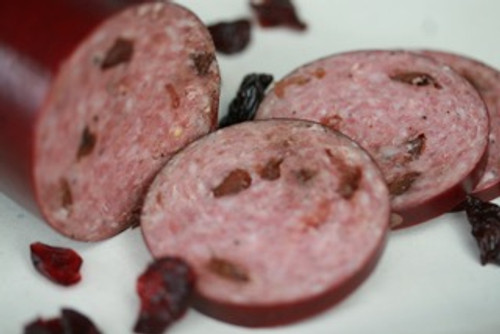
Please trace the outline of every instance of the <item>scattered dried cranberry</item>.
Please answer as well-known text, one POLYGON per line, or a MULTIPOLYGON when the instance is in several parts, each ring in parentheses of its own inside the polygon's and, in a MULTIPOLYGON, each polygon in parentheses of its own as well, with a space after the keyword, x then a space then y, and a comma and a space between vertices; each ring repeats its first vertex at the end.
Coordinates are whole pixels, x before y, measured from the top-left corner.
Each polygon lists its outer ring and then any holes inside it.
POLYGON ((59 318, 57 318, 46 320, 38 319, 28 324, 24 329, 24 334, 64 334, 61 321, 59 318))
POLYGON ((231 22, 222 22, 208 26, 208 28, 213 40, 217 51, 226 54, 234 54, 242 51, 246 48, 250 41, 251 24, 249 20, 245 19, 241 19, 231 22))
POLYGON ((306 30, 306 24, 299 19, 291 0, 251 0, 250 4, 257 16, 259 23, 262 27, 269 27, 284 26, 298 30, 306 30))
POLYGON ((465 203, 465 210, 469 221, 472 227, 472 235, 475 237, 480 250, 481 264, 493 263, 500 264, 500 207, 493 203, 484 202, 479 199, 472 196, 467 196, 465 203))
POLYGON ((150 334, 160 334, 173 322, 183 316, 189 306, 191 294, 195 283, 195 275, 191 268, 182 259, 169 257, 165 257, 157 260, 148 266, 146 270, 138 279, 136 288, 141 301, 141 307, 138 319, 133 330, 137 333, 150 334))
POLYGON ((37 270, 43 275, 55 283, 66 286, 73 285, 80 281, 81 276, 79 271, 83 261, 81 257, 73 250, 68 248, 54 247, 38 242, 37 242, 30 245, 32 263, 37 270))
POLYGON ((253 119, 260 104, 265 95, 266 90, 273 80, 273 76, 268 74, 250 74, 245 76, 240 86, 236 96, 230 103, 228 113, 220 122, 219 126, 220 128, 253 119))
POLYGON ((84 315, 72 309, 64 308, 62 310, 62 314, 60 318, 55 318, 47 320, 39 319, 36 320, 27 325, 24 329, 24 334, 100 334, 100 332, 90 319, 84 315))

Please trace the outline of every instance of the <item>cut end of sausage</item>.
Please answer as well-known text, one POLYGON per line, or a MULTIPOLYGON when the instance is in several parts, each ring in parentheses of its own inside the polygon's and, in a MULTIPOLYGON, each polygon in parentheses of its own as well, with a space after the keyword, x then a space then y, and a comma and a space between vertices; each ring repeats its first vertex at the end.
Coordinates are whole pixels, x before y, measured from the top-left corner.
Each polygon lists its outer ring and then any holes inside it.
POLYGON ((281 118, 296 118, 316 121, 345 134, 356 141, 370 153, 382 170, 391 194, 393 211, 402 217, 401 227, 423 222, 448 211, 463 200, 466 193, 472 190, 481 175, 488 139, 488 115, 484 103, 475 89, 462 77, 448 67, 422 55, 404 51, 377 51, 358 51, 334 55, 308 64, 296 70, 277 83, 264 100, 257 112, 256 119, 281 118), (316 75, 321 70, 323 76, 316 75))
POLYGON ((270 326, 297 321, 326 309, 346 296, 366 278, 375 264, 383 248, 389 225, 390 203, 388 191, 381 173, 367 153, 347 137, 316 123, 293 120, 268 120, 242 123, 221 129, 189 145, 170 160, 152 183, 144 204, 141 225, 147 245, 155 257, 180 256, 193 266, 198 278, 195 307, 206 314, 227 322, 250 327, 270 326))
POLYGON ((214 54, 215 50, 207 29, 193 13, 175 4, 156 2, 130 7, 107 20, 89 35, 60 67, 37 121, 35 133, 34 170, 35 188, 42 212, 50 225, 63 234, 78 240, 93 241, 111 237, 134 223, 145 192, 155 174, 171 155, 190 142, 214 129, 216 125, 220 78, 214 54))

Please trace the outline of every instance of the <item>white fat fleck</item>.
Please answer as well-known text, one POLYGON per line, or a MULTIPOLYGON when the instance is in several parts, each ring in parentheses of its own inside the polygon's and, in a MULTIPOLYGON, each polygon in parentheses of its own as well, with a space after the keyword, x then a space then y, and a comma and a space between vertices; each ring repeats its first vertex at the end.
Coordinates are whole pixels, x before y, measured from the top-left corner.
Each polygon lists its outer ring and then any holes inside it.
POLYGON ((65 209, 67 208, 60 207, 59 209, 53 212, 55 220, 65 220, 68 218, 69 214, 69 210, 65 209))
MULTIPOLYGON (((198 194, 202 194, 206 192, 206 187, 203 182, 198 182, 197 185, 197 192, 198 194)), ((193 195, 194 197, 194 194, 193 195)))
POLYGON ((481 183, 482 182, 484 184, 490 181, 495 178, 496 178, 497 174, 495 171, 489 171, 483 175, 481 183))
POLYGON ((127 113, 132 111, 134 107, 134 103, 133 99, 127 99, 127 101, 125 103, 125 108, 124 108, 127 113))
POLYGON ((184 45, 184 44, 179 41, 181 34, 179 34, 176 28, 171 26, 166 26, 164 30, 166 37, 167 35, 167 40, 169 41, 168 50, 170 52, 178 52, 182 51, 185 46, 184 45))
MULTIPOLYGON (((93 37, 92 39, 95 44, 99 44, 106 40, 108 38, 108 34, 106 29, 100 29, 93 37)), ((84 48, 82 48, 81 51, 82 53, 84 48)))
POLYGON ((142 17, 149 13, 150 9, 150 8, 149 4, 148 6, 140 6, 137 10, 137 16, 142 17))
POLYGON ((134 40, 136 39, 136 35, 134 31, 132 30, 124 30, 120 36, 125 39, 134 40))
POLYGON ((156 2, 158 3, 155 3, 152 10, 153 10, 153 12, 157 13, 164 8, 164 3, 160 2, 156 2))
POLYGON ((391 158, 399 153, 399 151, 396 147, 392 146, 383 146, 385 147, 381 147, 379 151, 382 157, 382 158, 387 159, 391 159, 391 158))
POLYGON ((188 172, 190 175, 194 175, 198 173, 198 168, 197 164, 193 163, 191 163, 188 167, 188 172))
POLYGON ((467 113, 464 109, 460 108, 459 107, 456 111, 458 116, 459 114, 460 118, 464 118, 467 117, 467 113))
POLYGON ((175 138, 177 138, 181 136, 183 132, 183 128, 181 127, 176 127, 172 129, 170 130, 172 131, 170 131, 175 138))

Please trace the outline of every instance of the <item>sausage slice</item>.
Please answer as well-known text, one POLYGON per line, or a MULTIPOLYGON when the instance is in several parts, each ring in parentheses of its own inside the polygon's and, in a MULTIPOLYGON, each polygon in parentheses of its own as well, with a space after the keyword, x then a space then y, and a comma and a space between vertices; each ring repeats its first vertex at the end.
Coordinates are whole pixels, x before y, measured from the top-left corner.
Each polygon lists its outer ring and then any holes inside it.
POLYGON ((141 217, 141 225, 146 242, 155 257, 180 256, 193 266, 198 278, 194 305, 201 312, 230 323, 252 327, 278 325, 302 319, 325 309, 349 294, 366 278, 375 265, 383 247, 389 224, 390 206, 388 191, 380 171, 368 154, 350 139, 317 123, 293 120, 268 120, 242 123, 219 130, 195 142, 174 156, 159 173, 148 192, 141 217))
POLYGON ((296 70, 277 83, 262 103, 256 115, 257 119, 278 118, 296 118, 313 120, 340 131, 358 142, 372 155, 384 174, 392 199, 392 207, 400 227, 422 222, 446 212, 465 199, 466 193, 472 190, 480 178, 486 159, 485 152, 488 140, 488 115, 485 105, 475 89, 463 78, 447 66, 442 65, 425 56, 403 51, 360 51, 335 55, 310 63, 296 70))

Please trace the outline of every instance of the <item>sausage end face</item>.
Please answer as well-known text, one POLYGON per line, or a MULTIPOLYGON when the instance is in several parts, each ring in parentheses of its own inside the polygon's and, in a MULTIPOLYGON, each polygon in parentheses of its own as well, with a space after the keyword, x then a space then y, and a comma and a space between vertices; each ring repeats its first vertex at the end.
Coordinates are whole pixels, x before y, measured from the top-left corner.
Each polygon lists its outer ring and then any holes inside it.
POLYGON ((75 239, 90 241, 108 238, 136 223, 138 212, 147 187, 156 173, 172 154, 190 142, 214 129, 216 125, 220 78, 212 41, 206 28, 196 16, 182 7, 169 3, 150 3, 130 7, 107 20, 89 35, 61 66, 38 118, 35 131, 34 172, 35 186, 39 204, 46 219, 58 232, 75 239))
POLYGON ((195 305, 199 310, 219 319, 244 326, 268 326, 292 322, 324 310, 341 299, 361 283, 374 266, 383 247, 389 224, 390 205, 388 191, 379 169, 365 151, 348 138, 319 124, 294 120, 268 120, 242 123, 216 131, 191 144, 172 158, 154 180, 144 203, 141 225, 147 245, 155 257, 170 255, 181 256, 195 268, 198 279, 195 305))

